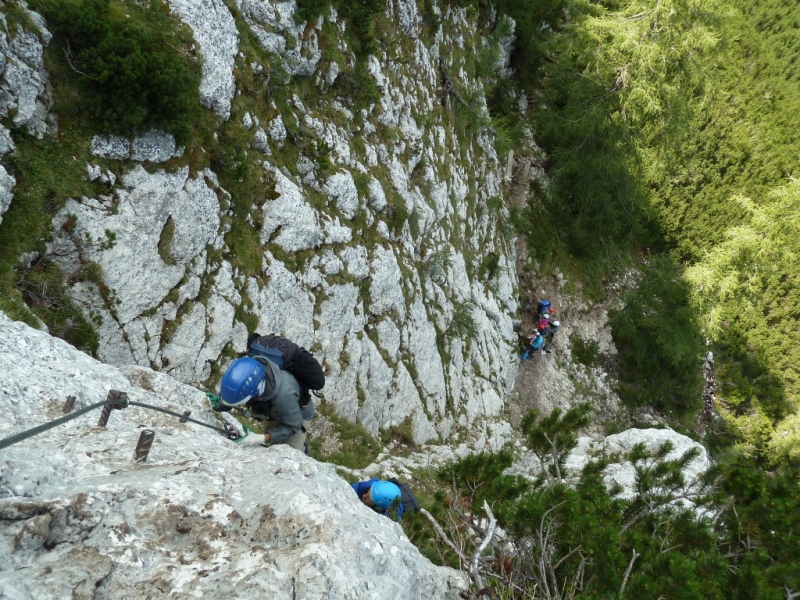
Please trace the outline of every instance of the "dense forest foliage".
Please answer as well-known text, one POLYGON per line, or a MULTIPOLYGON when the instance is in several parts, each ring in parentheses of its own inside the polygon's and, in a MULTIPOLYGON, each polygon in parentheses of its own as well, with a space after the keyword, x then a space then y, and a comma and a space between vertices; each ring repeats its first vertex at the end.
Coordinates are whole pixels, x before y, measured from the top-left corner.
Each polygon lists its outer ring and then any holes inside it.
MULTIPOLYGON (((611 321, 620 356, 621 397, 632 405, 651 405, 689 420, 699 406, 700 359, 709 349, 715 355, 727 444, 735 443, 749 456, 770 465, 789 464, 798 460, 797 355, 793 342, 797 328, 796 268, 793 235, 797 221, 797 168, 800 144, 796 115, 800 100, 799 43, 800 17, 795 3, 783 0, 753 3, 736 0, 605 1, 570 0, 547 1, 502 0, 496 5, 519 22, 514 53, 515 83, 540 106, 532 115, 536 139, 546 151, 551 187, 533 192, 528 209, 514 218, 544 264, 572 268, 590 285, 601 286, 632 266, 640 272, 639 285, 627 293, 611 321)), ((462 3, 488 10, 482 2, 462 3)))

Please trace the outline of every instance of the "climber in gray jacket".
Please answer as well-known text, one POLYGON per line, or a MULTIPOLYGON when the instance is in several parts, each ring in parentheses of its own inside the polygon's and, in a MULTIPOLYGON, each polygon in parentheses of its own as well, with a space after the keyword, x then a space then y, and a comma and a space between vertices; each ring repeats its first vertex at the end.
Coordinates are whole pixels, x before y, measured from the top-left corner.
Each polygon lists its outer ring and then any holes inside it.
POLYGON ((245 435, 235 441, 240 446, 249 446, 285 443, 301 451, 306 452, 306 435, 303 423, 303 414, 299 405, 300 387, 294 375, 288 371, 282 370, 270 360, 247 357, 243 357, 234 361, 222 377, 219 401, 214 406, 215 411, 225 411, 235 407, 247 406, 256 418, 264 416, 264 433, 256 433, 245 428, 245 435))

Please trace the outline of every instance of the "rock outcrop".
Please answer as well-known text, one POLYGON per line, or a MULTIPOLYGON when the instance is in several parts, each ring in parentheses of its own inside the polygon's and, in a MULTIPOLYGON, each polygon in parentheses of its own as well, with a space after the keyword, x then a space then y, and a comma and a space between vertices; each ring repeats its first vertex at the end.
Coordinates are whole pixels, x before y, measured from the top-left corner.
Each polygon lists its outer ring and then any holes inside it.
MULTIPOLYGON (((464 582, 456 571, 431 565, 406 538, 398 524, 365 508, 331 466, 317 462, 288 447, 242 449, 213 431, 139 406, 113 411, 105 428, 96 426, 100 409, 0 451, 0 596, 18 599, 85 598, 226 597, 396 599, 458 598, 464 582), (142 429, 152 429, 156 435, 146 463, 131 460, 142 429)), ((126 392, 131 400, 177 411, 191 410, 193 418, 218 425, 202 393, 161 373, 134 366, 119 368, 101 364, 63 342, 0 315, 0 406, 5 417, 0 424, 0 439, 60 416, 67 395, 76 396, 75 410, 104 399, 111 388, 126 392)))
MULTIPOLYGON (((252 138, 234 152, 263 156, 256 166, 265 198, 255 199, 249 211, 234 213, 230 196, 211 166, 194 171, 198 157, 185 156, 169 136, 155 131, 137 138, 95 137, 91 152, 103 162, 87 165, 88 178, 108 184, 101 196, 69 199, 53 222, 54 242, 50 244, 69 280, 71 294, 99 324, 99 359, 115 365, 135 364, 164 371, 189 384, 208 383, 245 344, 248 328, 281 333, 316 353, 328 373, 326 397, 340 415, 363 424, 372 433, 409 422, 415 442, 449 438, 484 447, 485 420, 504 432, 505 401, 517 373, 515 315, 517 308, 514 246, 503 224, 509 217, 502 200, 505 165, 498 158, 488 129, 480 127, 470 135, 459 134, 442 105, 441 68, 459 77, 464 89, 480 90, 480 82, 465 71, 465 54, 450 51, 466 38, 481 38, 462 8, 446 8, 447 31, 423 43, 420 15, 414 2, 392 2, 386 10, 398 19, 395 43, 402 51, 367 56, 363 82, 353 72, 356 56, 341 34, 349 25, 333 11, 312 23, 295 22, 296 3, 270 0, 238 0, 235 18, 225 3, 215 0, 196 3, 170 0, 172 11, 191 27, 204 62, 200 101, 222 118, 234 121, 252 138), (279 74, 274 65, 282 65, 289 81, 313 82, 326 101, 307 106, 297 94, 281 106, 257 92, 245 112, 231 99, 247 91, 236 78, 268 82, 279 74), (230 232, 236 218, 258 232, 260 247, 254 269, 237 269, 230 232), (242 34, 238 26, 270 56, 269 64, 238 50, 242 34), (354 102, 352 86, 372 89, 377 101, 367 106, 354 102), (325 60, 318 41, 336 32, 336 52, 325 60), (93 278, 80 276, 89 267, 93 278)), ((0 203, 7 185, 0 176, 0 203)))
MULTIPOLYGON (((46 132, 55 132, 55 120, 49 111, 52 101, 49 80, 43 61, 43 50, 52 37, 40 15, 20 6, 21 11, 38 27, 38 33, 26 32, 18 25, 8 20, 4 13, 0 13, 0 118, 14 129, 21 128, 40 139, 46 132)), ((0 223, 13 198, 12 189, 16 183, 15 178, 0 165, 0 223)), ((0 122, 0 158, 15 148, 14 143, 6 126, 0 122)))

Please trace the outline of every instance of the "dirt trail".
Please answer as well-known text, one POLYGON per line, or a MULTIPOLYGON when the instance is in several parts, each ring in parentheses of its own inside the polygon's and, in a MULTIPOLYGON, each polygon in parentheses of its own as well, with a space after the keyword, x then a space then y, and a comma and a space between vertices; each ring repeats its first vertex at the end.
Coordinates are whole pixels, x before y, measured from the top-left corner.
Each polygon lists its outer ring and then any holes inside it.
MULTIPOLYGON (((616 354, 607 323, 606 303, 590 305, 583 300, 579 286, 568 294, 563 287, 564 279, 558 274, 543 276, 530 268, 530 256, 527 240, 522 236, 516 236, 516 267, 520 292, 535 307, 539 299, 545 298, 551 301, 556 311, 555 317, 561 322, 561 328, 552 343, 552 353, 548 354, 542 352, 521 364, 509 402, 510 420, 515 427, 527 411, 534 409, 545 415, 557 406, 565 410, 580 402, 591 401, 598 410, 596 417, 598 430, 603 421, 618 418, 619 405, 610 377, 601 366, 591 369, 572 362, 571 351, 571 340, 575 335, 587 342, 596 343, 601 353, 607 358, 616 354)), ((508 204, 524 210, 529 201, 531 181, 545 177, 542 167, 544 156, 541 150, 531 143, 528 151, 513 160, 513 174, 508 184, 508 204)), ((534 315, 522 315, 521 337, 529 333, 535 328, 534 315)))

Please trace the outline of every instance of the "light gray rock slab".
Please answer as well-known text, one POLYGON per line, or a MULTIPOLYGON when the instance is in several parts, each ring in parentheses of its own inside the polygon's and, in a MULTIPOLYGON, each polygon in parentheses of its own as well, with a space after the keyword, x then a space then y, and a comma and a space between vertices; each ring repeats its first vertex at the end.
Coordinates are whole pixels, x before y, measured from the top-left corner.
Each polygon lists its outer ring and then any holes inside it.
POLYGON ((202 76, 200 88, 200 102, 223 118, 228 119, 230 115, 231 100, 235 91, 235 82, 233 72, 235 57, 238 51, 239 37, 234 19, 223 0, 169 0, 170 7, 192 30, 195 39, 199 45, 202 58, 202 76))
POLYGON ((338 217, 332 217, 324 216, 321 218, 324 231, 324 243, 332 245, 346 244, 352 241, 353 237, 353 232, 351 228, 341 223, 338 217))
POLYGON ((336 206, 347 219, 353 219, 358 208, 359 202, 358 194, 352 174, 348 171, 340 171, 327 179, 325 186, 325 190, 326 194, 335 200, 336 206))
POLYGON ((394 361, 398 361, 401 342, 401 332, 397 325, 390 318, 383 318, 375 325, 378 335, 380 346, 390 357, 394 361))
POLYGON ((340 252, 340 256, 345 265, 347 272, 358 279, 363 280, 369 277, 369 272, 368 253, 366 247, 360 246, 348 246, 340 252))
MULTIPOLYGON (((16 149, 16 147, 11 137, 10 132, 7 128, 0 124, 0 157, 16 149)), ((0 73, 3 71, 0 69, 0 73)))
POLYGON ((408 304, 408 315, 403 327, 407 340, 405 349, 413 362, 418 374, 417 385, 425 399, 428 412, 431 416, 440 417, 445 413, 447 399, 444 374, 444 369, 437 345, 437 333, 433 324, 429 318, 421 295, 417 295, 412 303, 408 304))
POLYGON ((123 136, 116 135, 100 136, 93 136, 91 143, 91 151, 94 155, 113 160, 131 160, 158 163, 164 162, 172 158, 182 156, 184 148, 177 148, 174 136, 169 133, 156 130, 152 130, 131 140, 123 136))
POLYGON ((393 310, 397 312, 401 321, 405 320, 406 314, 406 307, 402 284, 402 276, 396 256, 392 250, 378 245, 373 254, 371 262, 371 270, 372 274, 370 282, 371 300, 369 311, 375 315, 381 315, 393 310))
POLYGON ((267 156, 269 156, 272 154, 271 150, 269 146, 268 138, 267 134, 263 128, 259 127, 255 132, 254 136, 253 147, 261 152, 267 156))
POLYGON ((302 285, 300 277, 287 269, 267 251, 264 275, 268 282, 261 289, 253 278, 247 281, 247 295, 254 304, 253 311, 259 318, 259 331, 265 334, 271 332, 283 335, 302 346, 310 349, 314 341, 314 311, 315 303, 313 295, 302 285))
POLYGON ((130 157, 131 151, 131 143, 126 137, 115 135, 107 136, 93 136, 90 147, 92 154, 105 158, 117 160, 126 160, 130 157))
POLYGON ((236 0, 237 5, 254 36, 267 51, 280 54, 286 64, 287 69, 292 75, 307 76, 313 74, 322 56, 315 28, 306 29, 305 23, 297 23, 294 17, 297 7, 296 1, 272 2, 268 0, 236 0), (285 36, 293 38, 293 44, 286 44, 285 36))
POLYGON ((26 5, 18 5, 39 27, 39 33, 25 32, 20 28, 10 32, 4 16, 0 30, 0 54, 2 61, 0 72, 0 116, 4 117, 14 112, 10 125, 15 128, 24 128, 31 134, 40 138, 53 127, 54 121, 48 113, 52 102, 49 77, 44 68, 43 54, 44 48, 50 41, 52 37, 40 15, 27 9, 26 5))
POLYGON ((173 135, 166 132, 153 130, 135 138, 131 145, 131 159, 138 161, 147 161, 157 163, 164 162, 174 157, 180 157, 183 153, 183 149, 178 149, 173 135))
POLYGON ((287 136, 287 132, 280 113, 269 122, 267 132, 271 138, 275 141, 279 148, 282 147, 285 142, 287 136))
POLYGON ((306 201, 300 188, 280 171, 274 169, 276 199, 265 202, 262 208, 264 223, 260 235, 263 244, 270 242, 281 246, 284 250, 293 251, 314 248, 322 242, 323 234, 316 212, 306 201), (272 236, 277 230, 277 235, 272 236))
POLYGON ((8 209, 13 199, 12 190, 16 183, 15 178, 6 171, 4 167, 0 166, 0 223, 2 223, 2 216, 8 209))
MULTIPOLYGON (((219 205, 216 194, 208 186, 202 173, 195 179, 190 178, 188 167, 171 174, 163 172, 149 173, 139 165, 123 177, 125 188, 117 191, 115 208, 88 200, 80 202, 70 199, 54 220, 59 223, 71 214, 77 217, 75 231, 80 236, 89 235, 94 242, 81 247, 80 254, 83 259, 96 262, 101 266, 105 283, 114 291, 118 300, 115 307, 120 323, 124 324, 143 312, 156 306, 181 280, 185 272, 185 264, 205 250, 206 245, 216 243, 220 224, 219 205), (166 264, 159 254, 159 243, 164 227, 171 218, 174 229, 169 249, 175 264, 166 264), (114 234, 115 240, 110 244, 103 244, 108 230, 114 234)), ((59 242, 68 247, 71 242, 62 238, 59 242)))
MULTIPOLYGON (((0 509, 6 518, 0 536, 0 594, 24 600, 56 598, 52 591, 68 589, 77 597, 100 594, 142 600, 163 595, 163 588, 179 595, 323 599, 333 597, 371 600, 439 598, 457 600, 465 585, 457 571, 433 566, 408 540, 397 523, 364 507, 332 465, 319 463, 286 446, 242 449, 213 431, 160 413, 133 406, 113 412, 106 427, 95 427, 99 410, 4 450, 0 458, 3 475, 0 509), (155 431, 155 438, 146 463, 132 462, 133 450, 143 426, 155 431)), ((77 396, 76 409, 102 400, 111 388, 125 391, 131 400, 179 411, 192 410, 192 417, 219 425, 202 392, 147 369, 129 367, 123 370, 98 363, 67 344, 0 315, 0 368, 4 374, 0 390, 0 404, 6 416, 0 424, 0 437, 61 415, 66 393, 77 396)))
POLYGON ((372 177, 369 182, 368 187, 368 199, 370 207, 377 211, 381 211, 385 209, 387 205, 387 201, 385 193, 381 184, 376 178, 372 177))

